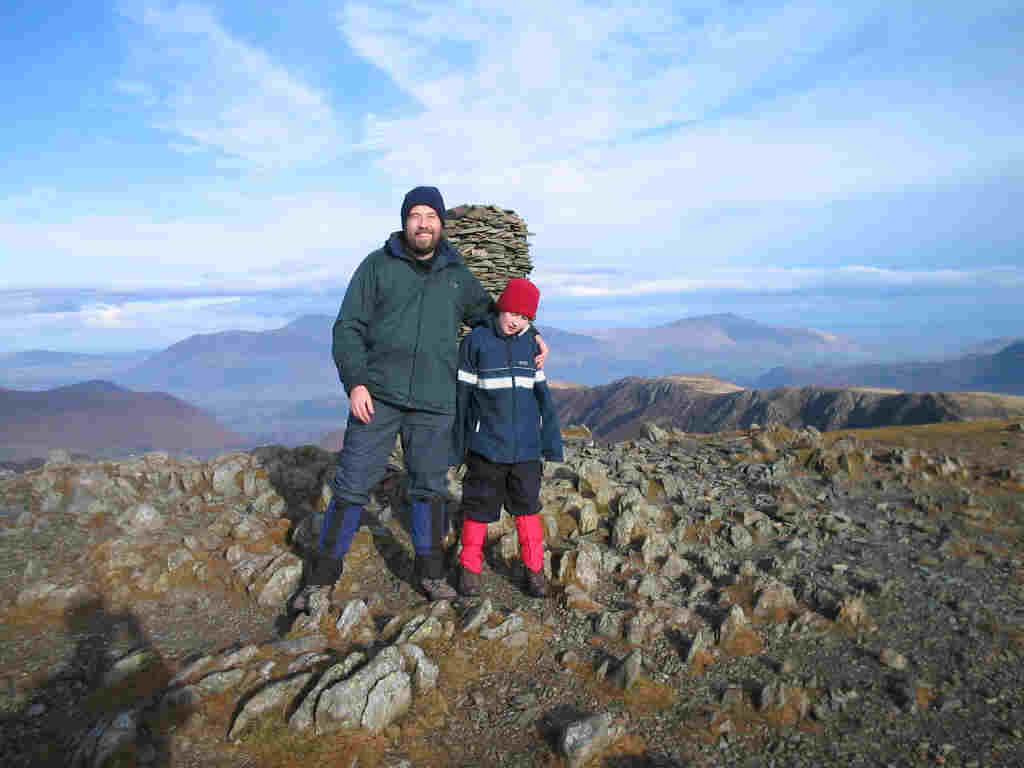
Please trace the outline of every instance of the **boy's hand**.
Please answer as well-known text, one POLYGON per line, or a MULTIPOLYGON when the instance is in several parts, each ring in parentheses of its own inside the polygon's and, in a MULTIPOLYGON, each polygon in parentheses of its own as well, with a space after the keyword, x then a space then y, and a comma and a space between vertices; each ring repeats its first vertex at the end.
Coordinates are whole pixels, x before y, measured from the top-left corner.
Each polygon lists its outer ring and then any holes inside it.
POLYGON ((548 355, 548 348, 542 337, 538 334, 535 339, 539 349, 539 353, 535 358, 535 364, 537 368, 543 368, 543 365, 548 355))
POLYGON ((375 413, 372 398, 368 390, 365 385, 358 385, 352 388, 349 396, 350 404, 350 410, 357 419, 364 423, 369 423, 375 413))

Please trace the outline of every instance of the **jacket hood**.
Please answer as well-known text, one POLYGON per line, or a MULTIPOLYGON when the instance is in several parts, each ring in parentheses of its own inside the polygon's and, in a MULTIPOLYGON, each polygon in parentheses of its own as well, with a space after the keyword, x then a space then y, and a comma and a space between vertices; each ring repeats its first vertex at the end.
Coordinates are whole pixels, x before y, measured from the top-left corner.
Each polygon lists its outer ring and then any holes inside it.
MULTIPOLYGON (((453 264, 462 262, 461 254, 449 243, 446 237, 442 234, 434 253, 434 264, 431 271, 438 270, 453 264)), ((415 258, 407 251, 402 231, 396 231, 391 234, 386 242, 385 247, 392 256, 412 262, 415 258)))

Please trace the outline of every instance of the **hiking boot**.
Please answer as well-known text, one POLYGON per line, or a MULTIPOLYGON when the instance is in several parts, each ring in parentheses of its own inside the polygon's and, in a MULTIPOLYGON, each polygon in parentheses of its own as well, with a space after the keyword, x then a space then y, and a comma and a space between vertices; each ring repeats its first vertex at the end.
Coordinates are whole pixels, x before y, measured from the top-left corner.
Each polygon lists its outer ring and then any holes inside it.
POLYGON ((473 572, 464 566, 460 567, 460 578, 459 591, 463 596, 470 597, 475 597, 481 595, 481 574, 473 572))
POLYGON ((432 578, 423 578, 420 583, 421 587, 427 595, 430 601, 435 602, 442 600, 453 600, 457 598, 458 594, 454 588, 450 586, 444 578, 430 579, 432 578))
POLYGON ((537 598, 543 598, 548 596, 549 592, 549 585, 543 569, 536 571, 532 571, 526 567, 526 575, 525 582, 526 590, 530 596, 537 598))

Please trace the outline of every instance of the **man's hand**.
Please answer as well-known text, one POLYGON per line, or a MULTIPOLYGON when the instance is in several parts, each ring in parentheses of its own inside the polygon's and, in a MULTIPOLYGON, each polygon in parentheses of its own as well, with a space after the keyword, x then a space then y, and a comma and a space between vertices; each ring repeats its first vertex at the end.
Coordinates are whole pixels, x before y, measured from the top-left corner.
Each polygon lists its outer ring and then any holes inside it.
POLYGON ((372 399, 368 390, 365 385, 358 385, 353 387, 349 395, 350 409, 357 419, 364 423, 369 423, 374 415, 374 407, 372 399))
POLYGON ((535 363, 538 368, 543 368, 543 365, 548 355, 548 347, 542 338, 539 334, 534 338, 539 348, 539 353, 535 358, 535 363))

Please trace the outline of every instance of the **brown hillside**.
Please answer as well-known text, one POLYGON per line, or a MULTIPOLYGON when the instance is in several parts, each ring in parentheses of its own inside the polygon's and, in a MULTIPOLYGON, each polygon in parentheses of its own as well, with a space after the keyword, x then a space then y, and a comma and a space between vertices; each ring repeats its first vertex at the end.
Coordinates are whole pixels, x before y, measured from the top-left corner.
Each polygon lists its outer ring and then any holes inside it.
POLYGON ((0 460, 22 461, 47 455, 50 450, 57 449, 100 457, 121 456, 155 450, 199 456, 208 456, 244 444, 242 437, 222 427, 205 412, 171 395, 155 392, 143 393, 126 390, 105 382, 95 381, 39 392, 0 389, 0 460))
POLYGON ((642 437, 647 422, 701 434, 776 424, 794 428, 812 426, 823 431, 842 429, 968 421, 976 419, 1012 419, 1024 416, 1024 398, 986 393, 910 393, 859 388, 782 388, 770 390, 747 390, 714 378, 677 376, 652 379, 628 378, 604 386, 574 390, 555 390, 553 394, 562 424, 586 424, 598 438, 615 441, 642 437))

